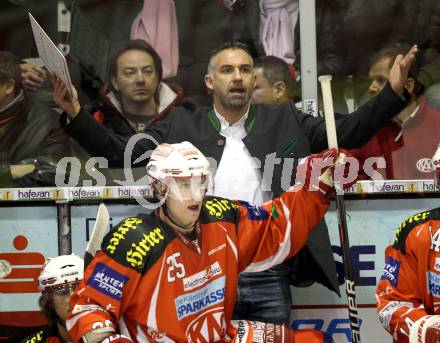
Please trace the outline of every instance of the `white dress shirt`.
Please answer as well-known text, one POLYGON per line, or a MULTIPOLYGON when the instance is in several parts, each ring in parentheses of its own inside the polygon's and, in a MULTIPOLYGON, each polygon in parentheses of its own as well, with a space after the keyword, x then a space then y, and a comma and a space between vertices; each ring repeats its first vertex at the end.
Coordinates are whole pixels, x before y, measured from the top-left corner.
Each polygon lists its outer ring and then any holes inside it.
POLYGON ((252 157, 242 140, 246 136, 245 123, 249 112, 249 108, 240 120, 231 125, 217 111, 214 106, 214 112, 221 124, 220 134, 226 138, 224 149, 217 171, 213 179, 213 186, 208 193, 209 194, 230 199, 244 200, 254 205, 259 205, 271 199, 271 191, 262 191, 261 186, 262 177, 259 168, 259 160, 252 157))

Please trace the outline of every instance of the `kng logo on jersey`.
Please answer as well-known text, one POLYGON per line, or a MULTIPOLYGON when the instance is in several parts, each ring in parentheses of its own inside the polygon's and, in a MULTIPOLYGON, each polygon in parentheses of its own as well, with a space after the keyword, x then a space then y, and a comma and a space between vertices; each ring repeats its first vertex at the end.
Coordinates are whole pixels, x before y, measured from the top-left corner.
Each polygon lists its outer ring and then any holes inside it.
POLYGON ((226 323, 224 315, 224 307, 217 307, 201 314, 194 320, 189 324, 185 334, 189 343, 202 342, 216 342, 220 340, 225 337, 226 331, 226 323))
POLYGON ((203 285, 210 281, 214 277, 221 274, 222 272, 221 268, 217 260, 210 266, 209 266, 204 270, 188 277, 183 278, 183 287, 184 291, 188 291, 203 285))
POLYGON ((204 310, 213 305, 221 303, 224 301, 225 293, 225 276, 223 276, 209 283, 204 287, 198 290, 191 293, 185 294, 180 296, 175 299, 175 304, 178 321, 186 317, 200 312, 204 310))

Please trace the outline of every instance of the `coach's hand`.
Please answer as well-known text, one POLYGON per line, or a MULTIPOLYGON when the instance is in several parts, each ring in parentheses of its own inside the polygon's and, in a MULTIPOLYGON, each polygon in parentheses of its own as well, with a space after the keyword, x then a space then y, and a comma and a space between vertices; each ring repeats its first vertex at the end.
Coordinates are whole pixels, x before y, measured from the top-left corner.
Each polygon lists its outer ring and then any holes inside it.
POLYGON ((78 96, 76 90, 73 85, 71 89, 72 93, 72 98, 69 94, 68 89, 66 85, 56 74, 52 74, 52 82, 54 90, 53 91, 53 100, 55 104, 59 107, 65 112, 66 112, 70 119, 74 119, 78 114, 81 107, 78 100, 78 96))
POLYGON ((413 62, 415 58, 415 54, 416 54, 418 50, 416 45, 411 47, 411 48, 405 56, 401 55, 397 56, 389 73, 389 82, 394 92, 400 96, 402 96, 404 91, 405 86, 409 71, 413 62))

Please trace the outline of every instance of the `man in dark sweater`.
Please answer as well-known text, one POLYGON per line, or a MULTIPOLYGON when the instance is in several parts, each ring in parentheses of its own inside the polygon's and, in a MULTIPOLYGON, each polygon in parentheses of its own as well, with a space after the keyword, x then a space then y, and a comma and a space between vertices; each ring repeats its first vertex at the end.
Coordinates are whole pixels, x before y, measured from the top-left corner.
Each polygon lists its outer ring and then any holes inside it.
MULTIPOLYGON (((172 110, 166 119, 154 125, 146 132, 152 139, 131 140, 128 147, 131 151, 127 163, 136 165, 148 163, 147 152, 153 150, 158 142, 175 143, 188 140, 218 164, 218 169, 214 173, 212 194, 246 200, 258 205, 281 193, 293 183, 298 160, 314 152, 320 152, 328 146, 324 120, 303 114, 290 101, 278 107, 267 105, 251 105, 250 100, 255 81, 252 58, 244 45, 237 43, 228 43, 213 52, 204 81, 213 96, 213 106, 194 109, 179 107, 172 110)), ((406 56, 399 56, 390 72, 389 83, 379 95, 350 115, 342 117, 336 121, 339 146, 349 149, 362 145, 388 120, 398 113, 407 103, 404 94, 404 84, 417 47, 413 47, 406 56)), ((54 77, 54 102, 65 111, 61 119, 66 131, 74 138, 93 156, 105 156, 111 168, 124 166, 124 152, 130 137, 120 135, 96 122, 81 106, 74 94, 73 99, 67 97, 67 88, 58 77, 54 77)), ((318 228, 310 238, 293 272, 297 284, 313 281, 317 281, 338 293, 339 288, 328 233, 324 228, 318 228)), ((249 319, 276 322, 285 321, 285 314, 275 314, 269 311, 250 311, 249 319)), ((275 272, 266 290, 266 302, 270 302, 270 296, 276 293, 273 283, 285 284, 286 276, 277 277, 275 272)), ((284 286, 279 286, 280 293, 284 286)))
POLYGON ((60 127, 56 118, 49 105, 38 95, 39 101, 29 99, 23 88, 20 69, 20 60, 10 52, 0 51, 0 187, 24 187, 51 186, 55 184, 55 172, 57 160, 68 154, 67 143, 68 138, 60 127))

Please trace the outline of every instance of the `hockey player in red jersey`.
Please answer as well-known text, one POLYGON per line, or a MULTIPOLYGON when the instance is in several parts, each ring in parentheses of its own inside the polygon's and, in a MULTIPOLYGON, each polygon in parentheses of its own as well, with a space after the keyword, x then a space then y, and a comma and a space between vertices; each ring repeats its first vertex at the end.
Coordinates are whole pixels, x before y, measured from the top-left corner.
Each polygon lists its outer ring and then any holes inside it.
MULTIPOLYGON (((385 254, 385 266, 376 291, 376 304, 380 321, 385 329, 393 336, 394 342, 403 343, 431 343, 440 342, 440 207, 413 215, 404 221, 397 230, 395 240, 392 246, 387 247, 385 254)), ((440 145, 432 160, 437 184, 440 185, 440 145)))
MULTIPOLYGON (((152 214, 127 218, 109 232, 103 241, 100 251, 87 267, 83 281, 71 298, 71 312, 67 321, 70 336, 77 342, 185 342, 262 342, 270 340, 274 342, 301 342, 290 328, 272 324, 244 321, 231 321, 232 310, 235 303, 238 273, 265 270, 294 255, 305 243, 311 230, 322 217, 328 208, 328 197, 333 187, 332 167, 340 154, 334 149, 307 158, 300 165, 307 175, 304 184, 259 207, 243 202, 204 195, 209 174, 209 163, 199 150, 187 141, 179 144, 160 144, 152 154, 147 169, 155 196, 162 205, 152 214), (318 157, 324 166, 315 181, 311 176, 311 164, 317 164, 318 157)), ((321 332, 308 332, 307 342, 325 342, 321 332)))

